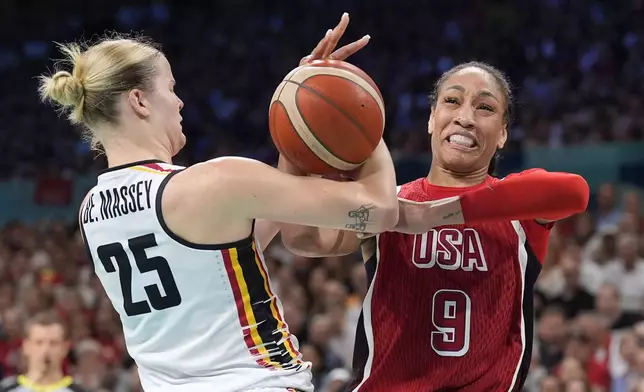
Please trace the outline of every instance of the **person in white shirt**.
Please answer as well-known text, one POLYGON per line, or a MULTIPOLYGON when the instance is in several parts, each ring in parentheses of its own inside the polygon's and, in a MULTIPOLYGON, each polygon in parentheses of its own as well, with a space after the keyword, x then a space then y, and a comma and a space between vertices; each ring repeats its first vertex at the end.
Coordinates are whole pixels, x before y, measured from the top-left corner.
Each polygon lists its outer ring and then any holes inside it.
POLYGON ((644 259, 638 257, 638 245, 636 236, 629 233, 623 233, 618 236, 617 240, 618 258, 610 264, 606 271, 606 281, 614 284, 620 288, 622 299, 622 308, 626 311, 641 312, 644 308, 644 259))

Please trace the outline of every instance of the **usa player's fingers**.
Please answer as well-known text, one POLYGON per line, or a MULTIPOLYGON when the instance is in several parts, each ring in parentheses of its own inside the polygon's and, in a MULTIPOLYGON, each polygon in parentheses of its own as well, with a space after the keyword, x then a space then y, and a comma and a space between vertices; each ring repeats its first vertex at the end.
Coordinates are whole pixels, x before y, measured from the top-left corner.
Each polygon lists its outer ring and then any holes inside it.
POLYGON ((300 60, 299 65, 300 66, 307 64, 309 62, 310 62, 311 55, 306 55, 308 56, 305 56, 300 60))
POLYGON ((329 58, 339 60, 344 60, 363 48, 369 43, 370 39, 370 35, 366 35, 358 40, 344 46, 338 49, 329 56, 329 58))
POLYGON ((332 32, 330 28, 319 42, 308 57, 308 59, 304 62, 300 61, 300 65, 319 59, 323 58, 324 54, 329 43, 329 39, 332 32))
POLYGON ((342 16, 340 21, 336 27, 333 30, 328 39, 329 43, 325 48, 325 52, 323 53, 322 58, 327 58, 335 49, 337 45, 347 28, 349 21, 349 15, 345 12, 342 16))

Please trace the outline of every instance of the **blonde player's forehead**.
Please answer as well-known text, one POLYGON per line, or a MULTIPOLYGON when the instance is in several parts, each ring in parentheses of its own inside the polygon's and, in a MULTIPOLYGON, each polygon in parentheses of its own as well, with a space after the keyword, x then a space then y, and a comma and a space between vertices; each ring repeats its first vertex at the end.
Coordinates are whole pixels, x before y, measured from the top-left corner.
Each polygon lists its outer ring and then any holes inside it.
POLYGON ((165 79, 174 80, 170 63, 169 62, 165 56, 161 55, 156 61, 156 66, 158 73, 159 76, 165 79))

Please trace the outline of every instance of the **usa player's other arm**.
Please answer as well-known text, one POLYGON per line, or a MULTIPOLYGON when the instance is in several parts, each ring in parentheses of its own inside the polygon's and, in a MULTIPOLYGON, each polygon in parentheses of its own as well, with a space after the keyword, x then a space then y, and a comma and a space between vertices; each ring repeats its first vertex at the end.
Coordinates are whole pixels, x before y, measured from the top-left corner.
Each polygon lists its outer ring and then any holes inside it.
POLYGON ((536 220, 544 223, 562 219, 585 210, 589 199, 589 186, 580 175, 558 172, 550 172, 540 169, 534 169, 511 176, 485 187, 464 193, 458 197, 425 203, 416 203, 402 200, 399 223, 393 230, 408 233, 421 233, 436 226, 497 221, 522 220, 536 220))
POLYGON ((230 218, 257 219, 362 232, 387 230, 395 225, 398 219, 398 212, 395 188, 395 174, 392 159, 382 140, 371 157, 358 171, 356 182, 339 182, 317 178, 292 176, 281 172, 260 162, 242 158, 223 158, 205 163, 210 180, 209 190, 220 209, 225 208, 230 218))

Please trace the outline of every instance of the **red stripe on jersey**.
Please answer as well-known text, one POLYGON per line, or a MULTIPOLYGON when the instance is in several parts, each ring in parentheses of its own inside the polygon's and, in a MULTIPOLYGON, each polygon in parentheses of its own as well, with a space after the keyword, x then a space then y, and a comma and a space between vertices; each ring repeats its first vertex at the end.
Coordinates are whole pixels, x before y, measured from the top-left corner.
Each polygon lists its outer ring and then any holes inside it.
POLYGON ((164 168, 160 165, 156 163, 150 163, 141 165, 147 168, 155 170, 162 172, 172 172, 175 170, 173 169, 166 169, 164 168))
POLYGON ((244 340, 251 354, 258 359, 255 361, 261 366, 268 366, 267 362, 263 359, 258 357, 262 356, 257 349, 250 332, 250 326, 246 314, 243 297, 239 285, 234 269, 229 248, 221 251, 227 273, 235 299, 238 316, 244 335, 244 340))

